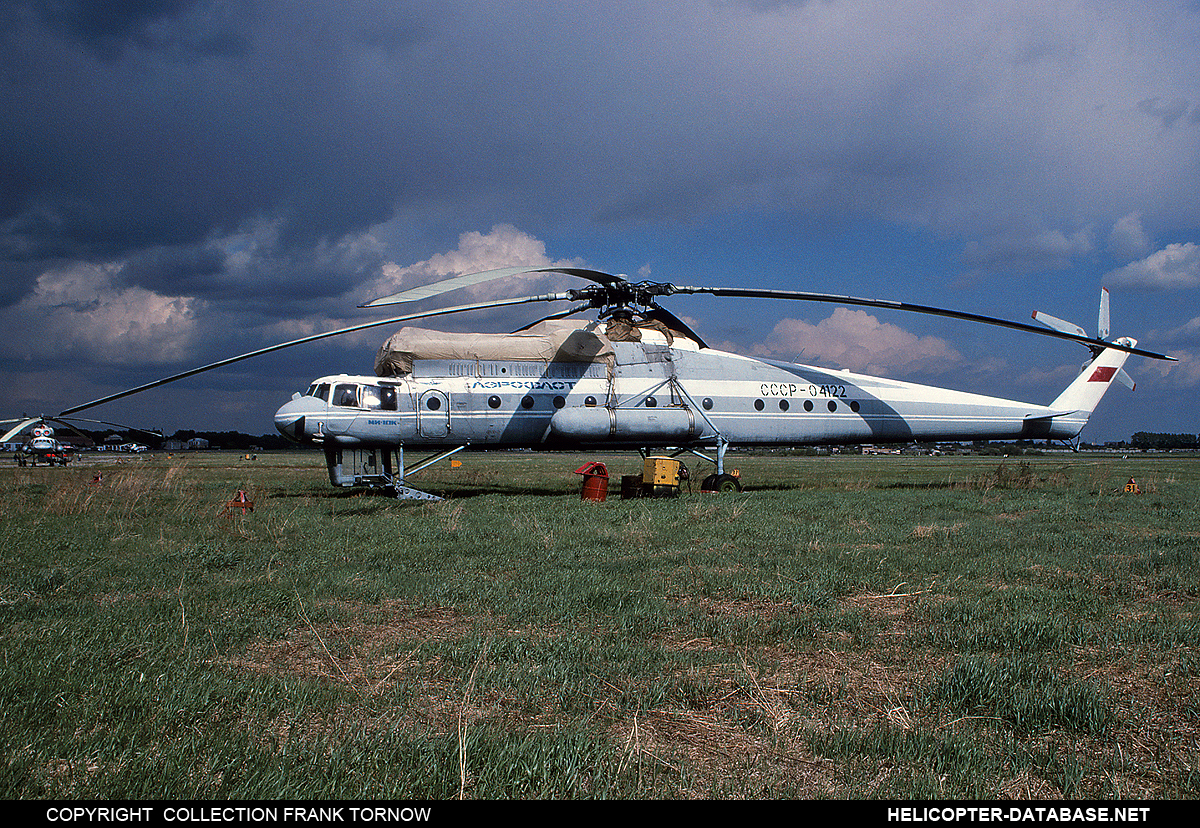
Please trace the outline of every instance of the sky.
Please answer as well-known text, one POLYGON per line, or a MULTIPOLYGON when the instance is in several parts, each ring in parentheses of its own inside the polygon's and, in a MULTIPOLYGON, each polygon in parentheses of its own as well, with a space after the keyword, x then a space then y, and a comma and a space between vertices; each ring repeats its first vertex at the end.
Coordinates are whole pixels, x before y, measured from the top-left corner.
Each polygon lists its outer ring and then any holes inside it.
MULTIPOLYGON (((1096 332, 1100 288, 1112 291, 1112 332, 1178 358, 1174 364, 1135 357, 1126 366, 1137 388, 1113 387, 1082 434, 1087 441, 1125 440, 1136 431, 1200 433, 1200 2, 1080 0, 656 0, 652 2, 261 0, 9 0, 0 17, 0 417, 52 413, 120 390, 274 343, 398 313, 357 308, 369 299, 464 272, 512 265, 584 267, 675 284, 789 289, 897 300, 1025 321, 1038 309, 1096 332)), ((1089 354, 1075 343, 937 317, 781 301, 682 296, 665 303, 715 347, 1046 404, 1069 383, 1089 354)), ((271 413, 320 374, 371 372, 374 353, 392 329, 380 328, 235 364, 80 414, 148 428, 273 432, 271 413)), ((560 308, 534 305, 428 321, 440 329, 508 331, 560 308)), ((444 296, 453 305, 584 285, 568 277, 518 277, 444 296)))

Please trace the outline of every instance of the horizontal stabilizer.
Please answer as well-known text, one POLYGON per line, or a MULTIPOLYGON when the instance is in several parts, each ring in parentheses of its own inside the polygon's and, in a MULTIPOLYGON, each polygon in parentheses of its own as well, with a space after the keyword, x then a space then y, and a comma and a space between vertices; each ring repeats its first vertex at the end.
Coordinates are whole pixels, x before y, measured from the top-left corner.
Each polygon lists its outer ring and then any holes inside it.
POLYGON ((1053 409, 1043 413, 1025 415, 1027 416, 1023 419, 1027 422, 1049 419, 1062 416, 1067 416, 1079 413, 1079 409, 1067 409, 1063 410, 1053 409))

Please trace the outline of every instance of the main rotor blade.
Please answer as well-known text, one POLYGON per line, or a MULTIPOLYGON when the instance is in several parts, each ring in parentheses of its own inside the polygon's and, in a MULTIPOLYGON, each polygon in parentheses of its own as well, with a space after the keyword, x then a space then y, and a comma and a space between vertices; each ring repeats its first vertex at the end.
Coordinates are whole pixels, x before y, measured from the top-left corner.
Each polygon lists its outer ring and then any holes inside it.
POLYGON ((82 432, 68 421, 56 418, 47 418, 48 421, 57 423, 60 425, 73 432, 80 437, 90 441, 92 438, 82 432))
POLYGON ((698 287, 694 286, 674 286, 674 293, 705 294, 726 297, 757 298, 771 298, 820 302, 915 312, 1004 327, 1083 343, 1102 348, 1112 348, 1140 356, 1163 360, 1178 361, 1174 357, 1064 331, 1038 327, 1031 325, 977 314, 891 300, 883 300, 826 294, 766 289, 698 287))
POLYGON ((121 423, 96 419, 76 417, 55 417, 46 419, 61 423, 67 427, 79 433, 81 433, 70 424, 76 422, 98 424, 121 429, 127 431, 135 431, 144 434, 160 438, 166 436, 160 431, 154 431, 121 423))
POLYGON ((669 328, 685 334, 696 342, 702 348, 708 347, 701 337, 685 323, 676 316, 656 303, 651 306, 651 310, 646 314, 649 318, 662 323, 669 328))
POLYGON ((454 290, 520 274, 535 273, 561 273, 587 279, 604 284, 611 284, 618 281, 623 281, 621 277, 589 269, 549 267, 539 268, 522 267, 517 266, 465 274, 411 289, 385 297, 375 299, 358 307, 365 308, 413 302, 437 296, 454 290))
POLYGON ((18 422, 18 424, 4 433, 0 438, 0 443, 5 443, 9 441, 23 430, 31 425, 41 422, 43 418, 26 418, 18 422))
POLYGON ((571 298, 567 293, 537 295, 443 308, 436 310, 411 314, 360 324, 280 343, 182 372, 83 404, 66 409, 56 416, 62 417, 192 376, 244 360, 301 344, 399 322, 469 311, 543 301, 557 301, 571 298))

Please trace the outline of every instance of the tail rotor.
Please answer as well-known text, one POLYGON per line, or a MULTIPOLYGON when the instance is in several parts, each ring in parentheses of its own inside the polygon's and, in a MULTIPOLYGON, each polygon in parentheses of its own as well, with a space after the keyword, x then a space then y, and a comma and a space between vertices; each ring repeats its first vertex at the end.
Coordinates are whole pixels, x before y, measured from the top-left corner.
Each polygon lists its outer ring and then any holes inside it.
MULTIPOLYGON (((1108 288, 1101 288, 1096 339, 1111 342, 1115 341, 1110 336, 1111 327, 1110 320, 1110 298, 1108 288)), ((1078 325, 1058 318, 1040 311, 1036 311, 1032 314, 1034 319, 1048 328, 1073 335, 1087 337, 1086 331, 1078 325)), ((1135 388, 1135 381, 1122 367, 1115 372, 1112 378, 1117 380, 1132 390, 1135 388)), ((1107 349, 1098 345, 1087 344, 1093 358, 1083 365, 1084 370, 1107 349)))

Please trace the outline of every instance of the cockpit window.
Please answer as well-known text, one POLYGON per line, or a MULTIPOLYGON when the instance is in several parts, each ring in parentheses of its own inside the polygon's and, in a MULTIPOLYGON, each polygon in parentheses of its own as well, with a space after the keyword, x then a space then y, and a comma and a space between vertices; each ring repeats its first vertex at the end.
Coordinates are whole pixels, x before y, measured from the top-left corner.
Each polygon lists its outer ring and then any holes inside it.
POLYGON ((329 383, 321 383, 316 389, 315 396, 323 401, 328 402, 330 385, 329 383))
POLYGON ((357 386, 353 384, 338 384, 334 390, 333 405, 347 407, 356 407, 358 403, 357 400, 357 386))

